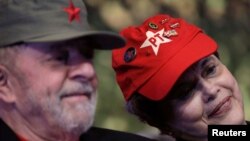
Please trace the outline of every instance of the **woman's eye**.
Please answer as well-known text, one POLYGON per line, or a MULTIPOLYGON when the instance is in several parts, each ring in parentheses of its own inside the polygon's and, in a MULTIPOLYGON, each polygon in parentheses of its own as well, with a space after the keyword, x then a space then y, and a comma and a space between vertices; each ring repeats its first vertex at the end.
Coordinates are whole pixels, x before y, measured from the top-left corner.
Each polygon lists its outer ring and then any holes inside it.
POLYGON ((216 65, 210 65, 212 66, 208 66, 206 70, 205 68, 205 71, 204 76, 210 76, 215 74, 216 72, 216 65))

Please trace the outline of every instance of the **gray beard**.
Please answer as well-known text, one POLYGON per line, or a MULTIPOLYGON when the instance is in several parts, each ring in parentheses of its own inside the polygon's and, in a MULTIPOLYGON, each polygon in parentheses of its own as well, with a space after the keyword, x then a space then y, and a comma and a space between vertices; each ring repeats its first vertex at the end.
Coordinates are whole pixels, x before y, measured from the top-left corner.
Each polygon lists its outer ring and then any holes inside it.
POLYGON ((90 85, 84 86, 78 84, 74 84, 73 87, 66 87, 56 94, 52 94, 48 92, 46 93, 52 95, 56 95, 53 97, 47 97, 39 100, 36 96, 40 94, 30 89, 29 88, 26 92, 28 99, 23 103, 29 103, 25 105, 25 110, 24 114, 29 118, 26 119, 31 119, 30 124, 34 125, 33 127, 37 127, 41 129, 35 129, 38 134, 42 132, 46 132, 55 136, 62 136, 58 134, 64 134, 64 136, 71 135, 79 137, 83 133, 87 131, 92 125, 94 120, 95 111, 97 98, 96 99, 97 94, 90 85), (61 102, 60 96, 66 93, 74 91, 88 91, 92 94, 89 100, 83 103, 77 103, 73 105, 66 104, 61 102), (44 121, 44 127, 42 125, 44 121))

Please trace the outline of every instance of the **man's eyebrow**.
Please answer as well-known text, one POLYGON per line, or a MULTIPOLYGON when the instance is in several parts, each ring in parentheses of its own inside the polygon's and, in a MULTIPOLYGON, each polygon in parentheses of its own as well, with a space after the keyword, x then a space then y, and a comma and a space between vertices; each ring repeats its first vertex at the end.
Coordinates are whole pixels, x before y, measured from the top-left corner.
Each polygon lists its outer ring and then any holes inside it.
POLYGON ((66 42, 62 42, 64 43, 57 43, 51 44, 48 50, 47 51, 47 52, 51 52, 58 51, 65 49, 65 46, 66 48, 69 44, 66 42))
POLYGON ((54 49, 69 47, 73 47, 76 46, 74 47, 81 46, 86 45, 84 46, 91 44, 91 43, 84 40, 74 40, 72 41, 68 41, 57 43, 51 45, 51 49, 56 50, 54 49))
POLYGON ((62 48, 60 47, 67 45, 64 43, 56 43, 54 44, 53 44, 49 47, 52 49, 53 49, 62 48))

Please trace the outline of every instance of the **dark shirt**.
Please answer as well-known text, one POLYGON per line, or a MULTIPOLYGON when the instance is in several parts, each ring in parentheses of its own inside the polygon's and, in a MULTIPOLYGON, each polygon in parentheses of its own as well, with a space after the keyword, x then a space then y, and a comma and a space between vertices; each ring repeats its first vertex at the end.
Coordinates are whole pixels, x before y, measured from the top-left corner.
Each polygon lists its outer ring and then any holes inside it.
MULTIPOLYGON (((113 130, 94 127, 93 127, 86 133, 85 133, 80 137, 80 141, 156 141, 151 139, 150 139, 137 135, 130 133, 123 132, 119 131, 115 131, 113 130)), ((0 119, 0 141, 20 141, 20 140, 14 132, 0 119)))

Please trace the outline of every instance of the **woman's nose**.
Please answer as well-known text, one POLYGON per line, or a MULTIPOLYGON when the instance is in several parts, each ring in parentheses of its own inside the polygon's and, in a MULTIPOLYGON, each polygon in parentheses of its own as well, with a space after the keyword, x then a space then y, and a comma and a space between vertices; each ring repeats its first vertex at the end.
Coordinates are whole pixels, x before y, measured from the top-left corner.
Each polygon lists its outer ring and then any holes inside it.
POLYGON ((220 90, 213 81, 203 80, 200 82, 201 88, 202 86, 201 92, 202 90, 202 97, 204 102, 206 103, 210 102, 216 98, 220 90))

